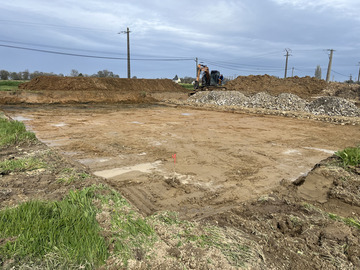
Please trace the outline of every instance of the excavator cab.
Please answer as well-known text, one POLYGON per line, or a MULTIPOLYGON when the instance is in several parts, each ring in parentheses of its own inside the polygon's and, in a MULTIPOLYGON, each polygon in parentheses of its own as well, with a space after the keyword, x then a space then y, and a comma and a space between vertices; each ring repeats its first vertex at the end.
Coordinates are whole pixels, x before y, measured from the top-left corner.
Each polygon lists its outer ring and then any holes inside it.
POLYGON ((218 86, 220 81, 220 72, 216 70, 212 70, 214 71, 211 71, 210 80, 210 85, 213 86, 218 86))

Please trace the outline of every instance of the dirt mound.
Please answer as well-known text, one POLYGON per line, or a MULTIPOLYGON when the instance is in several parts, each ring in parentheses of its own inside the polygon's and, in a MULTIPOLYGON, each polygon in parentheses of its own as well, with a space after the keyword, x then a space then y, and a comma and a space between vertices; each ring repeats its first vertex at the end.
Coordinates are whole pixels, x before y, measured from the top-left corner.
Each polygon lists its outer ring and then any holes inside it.
POLYGON ((19 89, 28 90, 35 90, 66 91, 115 91, 127 93, 128 92, 168 92, 175 91, 186 92, 187 90, 172 81, 168 79, 135 79, 113 78, 104 78, 82 77, 68 77, 46 76, 41 76, 33 79, 29 82, 19 85, 19 89))
POLYGON ((305 77, 299 77, 295 76, 290 78, 282 79, 272 76, 266 75, 251 75, 249 76, 240 76, 226 84, 227 90, 235 90, 243 92, 245 94, 252 94, 260 92, 266 92, 272 95, 277 95, 281 93, 289 93, 294 94, 300 97, 305 99, 309 99, 313 96, 319 94, 322 90, 326 88, 327 84, 324 80, 320 80, 309 76, 305 77))
POLYGON ((334 96, 344 98, 355 101, 358 105, 360 102, 360 85, 358 84, 351 84, 335 82, 332 82, 328 84, 328 86, 324 90, 322 94, 325 95, 330 96, 334 96))
POLYGON ((176 99, 183 99, 187 98, 188 90, 168 79, 131 79, 109 78, 74 77, 40 76, 28 82, 19 85, 19 90, 4 92, 0 98, 0 104, 58 104, 81 103, 125 103, 129 104, 144 103, 150 103, 165 99, 169 97, 176 99))

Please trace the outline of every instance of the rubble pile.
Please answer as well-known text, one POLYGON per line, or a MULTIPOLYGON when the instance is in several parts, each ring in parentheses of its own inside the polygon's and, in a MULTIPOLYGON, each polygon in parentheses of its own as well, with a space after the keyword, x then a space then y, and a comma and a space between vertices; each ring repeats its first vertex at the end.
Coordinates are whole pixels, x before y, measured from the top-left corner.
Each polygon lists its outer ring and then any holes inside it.
POLYGON ((282 93, 277 96, 273 96, 264 92, 257 93, 251 96, 247 96, 237 91, 210 91, 206 92, 198 92, 189 98, 189 103, 208 104, 212 104, 222 106, 236 106, 248 108, 259 108, 282 111, 294 111, 310 113, 316 115, 338 116, 355 117, 360 117, 360 109, 351 101, 338 97, 320 97, 313 101, 309 102, 301 98, 294 94, 286 93, 282 93))
POLYGON ((337 116, 360 117, 360 109, 352 102, 342 98, 329 96, 330 97, 321 97, 309 103, 307 107, 308 107, 310 112, 315 115, 322 115, 337 116))

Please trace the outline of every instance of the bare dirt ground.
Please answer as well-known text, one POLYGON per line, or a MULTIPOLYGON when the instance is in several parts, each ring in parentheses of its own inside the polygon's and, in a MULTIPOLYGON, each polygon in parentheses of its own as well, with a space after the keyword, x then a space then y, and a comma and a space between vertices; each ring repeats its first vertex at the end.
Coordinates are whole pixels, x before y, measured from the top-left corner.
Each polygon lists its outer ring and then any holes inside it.
MULTIPOLYGON (((0 154, 1 159, 43 150, 45 157, 59 164, 50 172, 25 176, 14 174, 0 179, 0 207, 33 198, 61 198, 70 187, 57 184, 56 180, 63 169, 75 164, 78 171, 90 172, 98 176, 88 183, 103 181, 120 191, 142 214, 149 215, 162 210, 178 211, 182 218, 218 226, 227 231, 227 237, 235 245, 246 243, 248 258, 239 254, 236 259, 245 261, 244 267, 251 269, 360 269, 360 168, 345 170, 339 167, 333 153, 346 147, 358 145, 360 140, 358 121, 343 125, 298 117, 245 113, 222 112, 213 108, 207 110, 182 106, 151 104, 77 104, 82 100, 79 94, 74 104, 56 105, 3 105, 2 110, 13 119, 23 121, 41 141, 51 147, 50 153, 44 145, 2 150, 0 154), (64 156, 53 155, 52 151, 60 152, 64 156)), ((199 256, 199 260, 192 260, 194 269, 212 269, 200 263, 201 254, 194 250, 187 251, 173 245, 167 255, 182 261, 199 256)), ((186 92, 149 90, 146 95, 139 93, 132 103, 143 103, 147 97, 162 99, 184 98, 186 92)), ((345 89, 342 85, 326 90, 308 90, 315 95, 339 95, 356 97, 358 89, 345 89)), ((65 97, 57 90, 47 90, 46 99, 54 103, 71 103, 71 93, 65 97)), ((3 104, 27 102, 19 99, 1 99, 3 104)), ((101 103, 103 95, 112 96, 105 90, 98 94, 102 98, 96 99, 94 90, 91 97, 101 103)), ((145 262, 150 269, 158 269, 153 262, 145 262)), ((238 269, 231 263, 222 269, 238 269)), ((141 269, 140 262, 132 269, 141 269)), ((164 232, 164 240, 168 241, 168 234, 164 232)), ((36 103, 45 103, 36 97, 36 103)), ((45 92, 39 91, 35 95, 40 96, 45 92)))
POLYGON ((181 216, 188 218, 199 218, 223 211, 239 203, 260 197, 278 185, 282 179, 293 181, 310 171, 315 164, 338 150, 357 143, 359 126, 345 126, 273 116, 256 116, 156 106, 89 106, 58 106, 18 108, 4 108, 13 119, 23 120, 30 129, 34 131, 40 140, 76 160, 88 166, 94 174, 106 178, 111 185, 119 190, 143 213, 148 215, 160 210, 171 210, 180 212, 181 216), (172 157, 176 153, 176 160, 172 157))

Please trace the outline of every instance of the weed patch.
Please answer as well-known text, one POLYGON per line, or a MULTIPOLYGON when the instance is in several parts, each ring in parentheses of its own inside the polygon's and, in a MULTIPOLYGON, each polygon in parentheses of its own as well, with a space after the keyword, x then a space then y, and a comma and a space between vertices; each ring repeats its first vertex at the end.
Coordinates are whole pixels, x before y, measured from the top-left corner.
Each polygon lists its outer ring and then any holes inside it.
POLYGON ((341 151, 336 152, 335 155, 340 158, 342 167, 347 168, 350 166, 356 166, 360 165, 360 147, 349 147, 351 148, 347 148, 341 151))
POLYGON ((26 132, 26 128, 24 124, 18 121, 9 121, 5 119, 0 119, 0 147, 2 147, 24 143, 30 143, 36 141, 36 138, 34 133, 27 131, 26 132))
POLYGON ((78 181, 82 181, 85 180, 90 177, 90 175, 84 172, 79 172, 75 169, 71 168, 67 168, 62 170, 57 178, 57 180, 59 183, 70 184, 78 181))
POLYGON ((21 172, 37 170, 37 169, 44 168, 46 165, 43 161, 37 158, 33 157, 32 157, 27 158, 15 159, 1 161, 0 164, 0 175, 5 175, 14 172, 21 172))
POLYGON ((333 220, 341 221, 348 225, 356 228, 360 230, 360 221, 352 218, 344 218, 337 215, 336 214, 328 213, 329 218, 331 218, 333 220))

